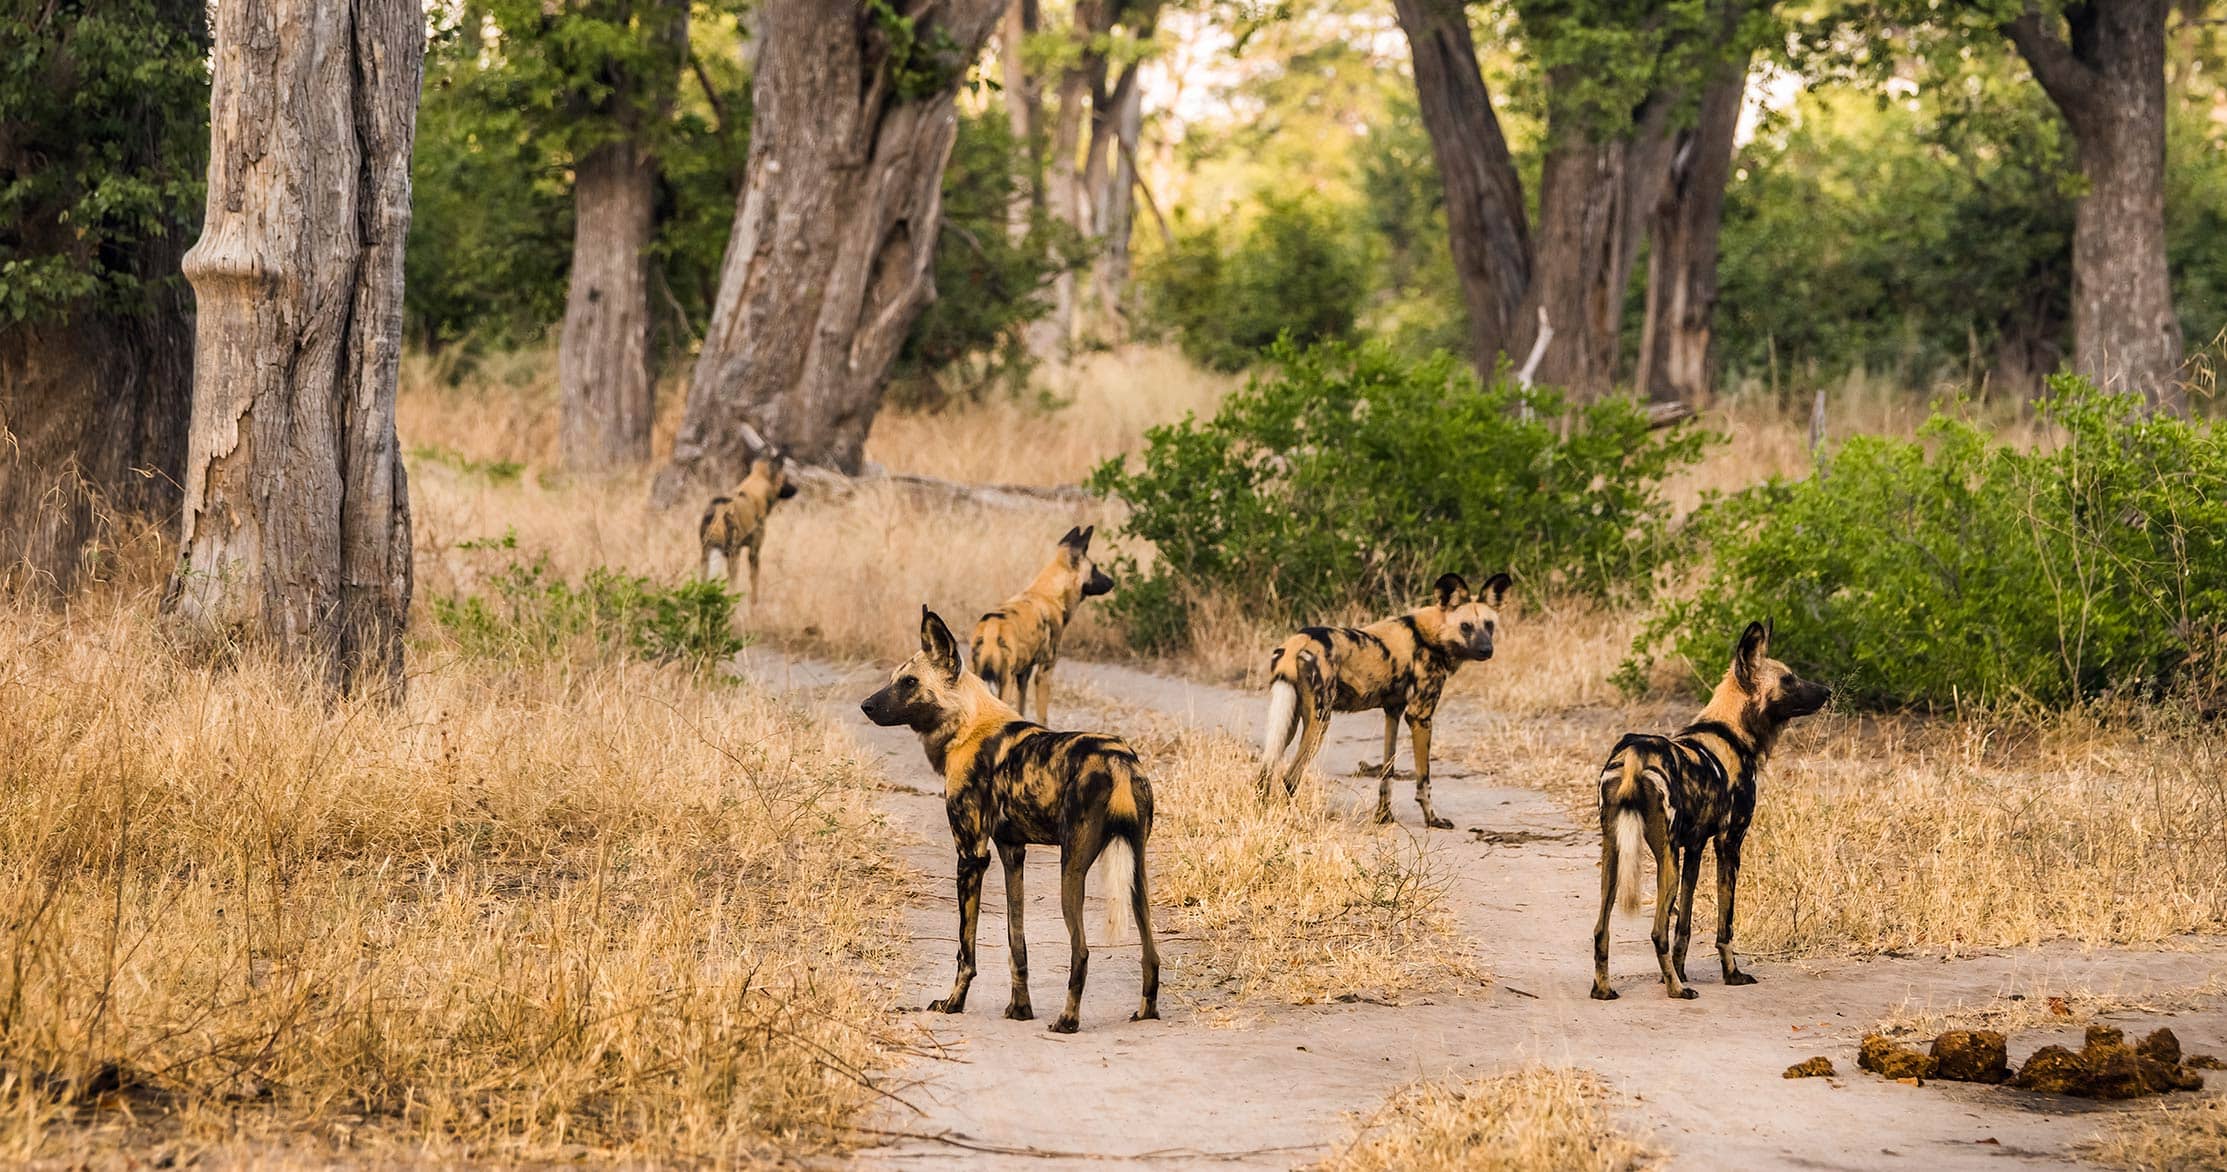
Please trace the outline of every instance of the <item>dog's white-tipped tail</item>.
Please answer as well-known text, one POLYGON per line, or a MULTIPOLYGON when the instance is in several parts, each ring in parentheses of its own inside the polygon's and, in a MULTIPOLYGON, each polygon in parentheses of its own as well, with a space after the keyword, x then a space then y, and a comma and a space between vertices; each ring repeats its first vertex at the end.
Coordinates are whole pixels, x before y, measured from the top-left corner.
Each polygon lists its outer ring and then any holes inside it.
POLYGON ((1132 918, 1131 902, 1136 883, 1137 859, 1135 849, 1128 838, 1116 835, 1103 849, 1097 863, 1101 881, 1100 886, 1105 907, 1105 944, 1116 943, 1124 937, 1127 925, 1132 918))
POLYGON ((1641 906, 1640 888, 1644 840, 1644 820, 1639 811, 1628 808, 1618 811, 1615 828, 1618 852, 1616 903, 1619 910, 1627 914, 1637 912, 1641 906))
POLYGON ((727 558, 723 551, 715 548, 707 551, 703 577, 707 581, 724 581, 727 574, 727 558))
POLYGON ((1277 679, 1271 683, 1268 714, 1265 725, 1261 765, 1264 770, 1273 769, 1282 759, 1292 737, 1296 718, 1298 695, 1296 688, 1289 680, 1277 679))

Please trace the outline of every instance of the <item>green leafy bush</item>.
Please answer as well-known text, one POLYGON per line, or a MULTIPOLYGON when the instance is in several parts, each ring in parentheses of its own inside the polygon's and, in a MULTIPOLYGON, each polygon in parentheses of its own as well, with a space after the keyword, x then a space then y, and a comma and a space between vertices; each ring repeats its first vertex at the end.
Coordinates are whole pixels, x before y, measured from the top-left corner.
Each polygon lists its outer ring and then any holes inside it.
POLYGON ((1447 354, 1407 362, 1379 343, 1300 348, 1286 341, 1269 352, 1280 373, 1256 377, 1209 421, 1190 419, 1151 430, 1138 469, 1110 461, 1092 474, 1092 490, 1129 502, 1124 535, 1152 542, 1156 552, 1149 579, 1130 566, 1113 604, 1140 645, 1155 651, 1185 644, 1191 600, 1216 592, 1243 597, 1254 610, 1297 621, 1316 621, 1351 606, 1382 610, 1409 603, 1440 573, 1512 571, 1527 589, 1567 589, 1602 598, 1644 593, 1668 548, 1662 480, 1699 457, 1713 438, 1699 431, 1653 432, 1635 405, 1617 398, 1573 408, 1551 389, 1524 390, 1504 379, 1482 388, 1468 368, 1447 354))
POLYGON ((2105 394, 2073 376, 2057 376, 2042 409, 2060 437, 2029 452, 2003 444, 1970 422, 1936 412, 1916 441, 1855 437, 1832 457, 1824 474, 1797 482, 1776 481, 1717 502, 1696 519, 1697 531, 1714 552, 1714 568, 1696 596, 1662 607, 1646 626, 1623 676, 1628 686, 1641 684, 1658 648, 1691 666, 1696 685, 1715 679, 1742 623, 1774 616, 1781 636, 1773 649, 1799 671, 1833 683, 1842 700, 1871 708, 2030 701, 2057 707, 2114 690, 2217 689, 2227 625, 2227 436, 2214 424, 2142 416, 2138 399, 2105 394))
POLYGON ((1288 335, 1303 345, 1352 336, 1368 283, 1365 257, 1345 219, 1316 199, 1265 197, 1259 216, 1233 245, 1226 242, 1218 225, 1184 233, 1143 265, 1139 275, 1148 325, 1172 334, 1189 357, 1216 370, 1239 371, 1260 358, 1281 336, 1288 335))
POLYGON ((529 562, 512 562, 489 581, 486 593, 435 597, 432 602, 433 617, 467 653, 500 658, 539 659, 585 645, 594 654, 710 665, 744 646, 728 625, 734 599, 720 582, 692 580, 670 587, 600 567, 589 570, 577 587, 552 574, 545 554, 529 562))

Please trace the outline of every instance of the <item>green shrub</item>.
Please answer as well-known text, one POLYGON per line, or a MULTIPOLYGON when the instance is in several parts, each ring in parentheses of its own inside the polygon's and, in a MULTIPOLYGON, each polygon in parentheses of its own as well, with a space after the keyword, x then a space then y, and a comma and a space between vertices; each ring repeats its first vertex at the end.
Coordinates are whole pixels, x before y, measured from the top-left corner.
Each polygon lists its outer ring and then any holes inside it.
POLYGON ((1256 377, 1209 421, 1190 419, 1151 430, 1139 469, 1110 461, 1092 474, 1092 490, 1128 501, 1124 535, 1152 542, 1157 552, 1150 579, 1129 567, 1113 605, 1141 646, 1158 651, 1184 645, 1190 601, 1208 593, 1235 593, 1263 612, 1296 621, 1315 621, 1354 605, 1381 611, 1409 603, 1449 569, 1475 577, 1507 568, 1528 589, 1567 589, 1602 598, 1644 593, 1667 548, 1662 479, 1698 458, 1712 438, 1699 431, 1651 432, 1641 411, 1620 398, 1569 408, 1558 391, 1521 389, 1505 379, 1482 388, 1467 367, 1445 353, 1411 363, 1377 343, 1302 348, 1283 342, 1269 352, 1280 373, 1256 377))
POLYGON ((1264 198, 1260 214, 1235 245, 1226 245, 1218 226, 1187 232, 1143 266, 1140 276, 1148 325, 1173 333, 1186 355, 1216 370, 1239 371, 1258 359, 1285 334, 1302 344, 1349 338, 1366 293, 1366 261, 1345 219, 1315 199, 1264 198))
POLYGON ((1714 554, 1713 568, 1697 596, 1665 606, 1650 620, 1623 672, 1628 687, 1642 683, 1659 648, 1690 666, 1697 686, 1716 679, 1741 624, 1771 615, 1781 635, 1773 649, 1799 671, 1833 683, 1842 700, 1866 707, 1941 706, 2026 701, 2059 706, 2112 691, 2218 687, 2222 635, 2227 632, 2227 437, 2216 425, 2142 416, 2138 399, 2109 395, 2072 376, 2057 376, 2042 409, 2061 437, 2031 452, 2001 444, 1973 423, 1936 412, 1916 442, 1857 436, 1833 455, 1824 474, 1799 482, 1776 481, 1717 502, 1695 521, 1714 554))
POLYGON ((500 658, 539 659, 584 646, 592 654, 709 665, 732 654, 744 645, 728 625, 734 599, 720 582, 693 580, 669 587, 600 567, 589 570, 577 587, 551 574, 546 554, 527 562, 514 561, 489 581, 487 593, 436 597, 431 601, 434 618, 470 654, 500 658))

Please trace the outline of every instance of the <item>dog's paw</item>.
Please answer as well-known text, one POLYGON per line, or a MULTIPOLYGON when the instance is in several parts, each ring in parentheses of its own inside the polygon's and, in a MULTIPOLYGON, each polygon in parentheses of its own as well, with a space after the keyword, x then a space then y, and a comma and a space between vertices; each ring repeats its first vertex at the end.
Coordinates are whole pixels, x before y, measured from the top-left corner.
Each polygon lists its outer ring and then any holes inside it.
POLYGON ((931 1002, 927 1008, 931 1012, 947 1014, 955 1014, 963 1012, 964 1004, 962 1000, 947 998, 931 1002))
POLYGON ((1757 978, 1747 972, 1738 970, 1725 974, 1724 984, 1731 986, 1743 986, 1757 984, 1757 978))
POLYGON ((1032 1006, 1026 1003, 1015 1003, 1009 1005, 1004 1012, 1004 1017, 1009 1020, 1024 1021, 1033 1020, 1033 1011, 1032 1006))
POLYGON ((1597 985, 1592 988, 1590 995, 1592 999, 1605 1001, 1616 1000, 1620 996, 1614 989, 1597 985))
POLYGON ((1426 826, 1435 829, 1451 829, 1455 826, 1452 821, 1440 816, 1430 815, 1425 818, 1426 826))
POLYGON ((1160 1016, 1157 1011, 1156 1007, 1140 1009, 1131 1015, 1130 1021, 1159 1020, 1160 1016))
POLYGON ((1077 1032, 1079 1027, 1079 1020, 1074 1016, 1063 1014, 1049 1028, 1050 1032, 1062 1034, 1072 1034, 1077 1032))
POLYGON ((1698 998, 1698 992, 1689 986, 1670 993, 1670 996, 1675 999, 1692 1000, 1698 998))
POLYGON ((1380 824, 1392 824, 1396 821, 1389 805, 1379 805, 1374 812, 1374 821, 1380 824))

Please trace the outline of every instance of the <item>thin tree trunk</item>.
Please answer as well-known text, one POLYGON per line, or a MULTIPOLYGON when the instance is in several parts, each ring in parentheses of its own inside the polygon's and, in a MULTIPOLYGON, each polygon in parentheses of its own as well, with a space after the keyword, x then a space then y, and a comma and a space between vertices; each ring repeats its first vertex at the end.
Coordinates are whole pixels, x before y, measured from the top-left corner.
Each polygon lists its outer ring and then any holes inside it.
MULTIPOLYGON (((1049 209, 1053 218, 1081 236, 1089 235, 1083 168, 1078 156, 1084 145, 1084 128, 1089 117, 1094 76, 1102 75, 1104 59, 1093 43, 1109 26, 1105 15, 1110 0, 1076 0, 1069 34, 1075 42, 1076 60, 1061 72, 1045 167, 1045 178, 1049 209)), ((1041 362, 1063 356, 1073 343, 1078 323, 1078 281, 1073 270, 1062 270, 1053 277, 1051 310, 1028 327, 1025 337, 1030 353, 1041 362)))
POLYGON ((656 169, 649 155, 630 140, 596 146, 575 168, 575 236, 566 310, 559 347, 560 447, 565 468, 576 473, 596 473, 648 461, 654 405, 649 346, 650 333, 647 252, 652 236, 656 169))
POLYGON ((217 634, 264 639, 298 656, 322 658, 334 687, 402 685, 402 641, 411 587, 410 514, 393 419, 401 333, 403 253, 410 216, 409 166, 424 51, 424 15, 416 0, 229 0, 217 8, 208 193, 203 235, 183 260, 198 301, 195 383, 179 565, 166 603, 184 621, 217 634))
POLYGON ((1745 60, 1736 69, 1708 82, 1702 90, 1695 126, 1677 132, 1667 170, 1667 181, 1647 226, 1650 239, 1648 282, 1636 384, 1648 398, 1661 402, 1705 403, 1712 389, 1711 341, 1723 207, 1746 80, 1745 60))
POLYGON ((2165 114, 2165 0, 2094 0, 2065 6, 2063 37, 2055 20, 2033 7, 2003 28, 2071 128, 2089 190, 2076 204, 2073 246, 2072 317, 2076 368, 2102 386, 2143 394, 2159 411, 2182 412, 2186 404, 2178 376, 2184 344, 2173 308, 2164 232, 2165 114))
POLYGON ((941 215, 941 178, 956 134, 955 91, 1003 9, 1002 0, 954 0, 913 6, 917 45, 953 44, 955 49, 932 63, 941 80, 930 92, 899 93, 899 63, 913 76, 930 62, 897 63, 863 0, 834 7, 815 0, 768 0, 762 7, 764 48, 755 85, 755 119, 745 181, 722 269, 721 284, 671 462, 653 487, 653 502, 669 506, 690 488, 730 484, 752 453, 752 429, 799 460, 855 472, 893 360, 918 313, 933 297, 933 259, 941 215))
POLYGON ((1531 281, 1532 254, 1521 182, 1480 72, 1463 5, 1457 0, 1395 0, 1396 17, 1410 45, 1421 112, 1445 190, 1451 252, 1469 318, 1471 359, 1488 378, 1502 353, 1510 353, 1518 308, 1531 281))
POLYGON ((999 33, 999 49, 1003 87, 1011 135, 1030 162, 1028 181, 1016 194, 1008 210, 1008 236, 1017 241, 1028 235, 1034 211, 1043 204, 1044 145, 1041 130, 1042 104, 1037 80, 1028 70, 1024 52, 1027 39, 1035 34, 1040 24, 1039 0, 1011 0, 1002 20, 999 33))
POLYGON ((1136 189, 1135 148, 1141 132, 1142 92, 1132 77, 1137 66, 1133 64, 1124 72, 1125 88, 1118 87, 1114 131, 1117 147, 1107 188, 1098 204, 1100 214, 1096 226, 1102 249, 1093 268, 1093 296, 1098 318, 1094 328, 1109 340, 1118 341, 1127 338, 1127 304, 1136 189))
POLYGON ((614 69, 610 93, 592 114, 613 122, 616 136, 591 148, 574 169, 575 233, 566 309, 559 345, 560 451, 567 470, 589 475, 648 461, 654 401, 651 337, 649 250, 652 242, 658 168, 649 148, 649 130, 669 116, 688 54, 688 6, 685 0, 645 0, 611 10, 613 17, 630 13, 641 21, 656 50, 642 70, 614 69))

